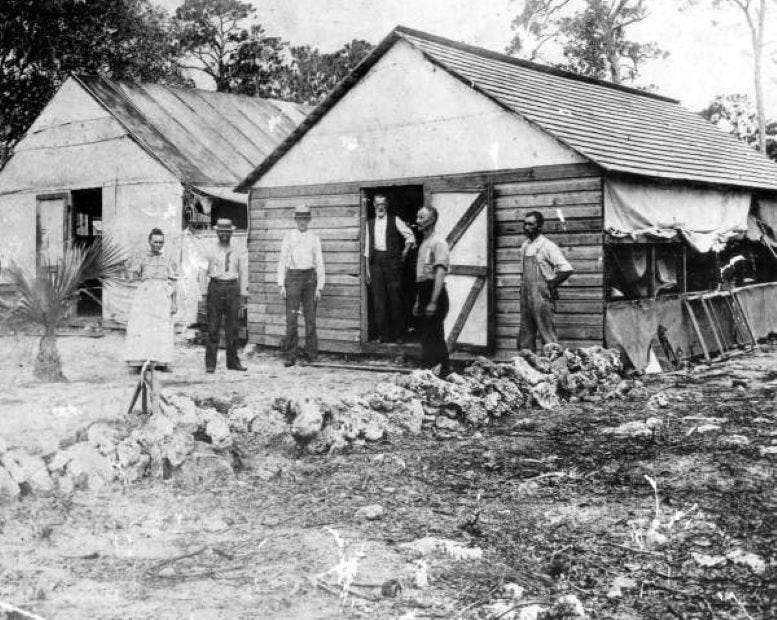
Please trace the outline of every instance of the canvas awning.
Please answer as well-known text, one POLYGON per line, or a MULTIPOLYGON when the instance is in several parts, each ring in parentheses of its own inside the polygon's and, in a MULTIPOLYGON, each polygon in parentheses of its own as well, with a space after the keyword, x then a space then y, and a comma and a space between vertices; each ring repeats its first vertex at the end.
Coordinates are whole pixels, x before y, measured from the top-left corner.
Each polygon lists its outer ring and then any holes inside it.
POLYGON ((752 198, 750 192, 738 190, 731 191, 660 185, 609 179, 606 183, 604 196, 605 208, 604 228, 607 233, 615 237, 671 239, 680 235, 685 239, 699 252, 719 251, 733 236, 742 235, 748 231, 748 217, 752 198))
POLYGON ((247 205, 248 201, 248 195, 245 193, 238 193, 233 191, 231 187, 215 186, 194 186, 194 190, 205 195, 227 201, 247 205))
POLYGON ((777 199, 767 199, 760 196, 749 213, 748 226, 747 238, 753 241, 765 241, 772 245, 777 244, 777 199))

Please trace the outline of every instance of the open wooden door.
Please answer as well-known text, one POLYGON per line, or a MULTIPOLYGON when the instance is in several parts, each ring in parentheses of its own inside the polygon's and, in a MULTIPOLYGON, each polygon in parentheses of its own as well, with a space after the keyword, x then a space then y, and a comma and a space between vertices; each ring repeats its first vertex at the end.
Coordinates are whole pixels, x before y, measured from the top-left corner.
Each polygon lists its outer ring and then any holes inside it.
POLYGON ((36 264, 38 271, 43 273, 56 272, 64 257, 65 251, 70 239, 71 219, 69 209, 69 198, 68 193, 37 197, 36 224, 36 264))
POLYGON ((431 204, 440 212, 436 230, 447 239, 450 249, 450 270, 446 280, 446 286, 450 300, 450 308, 445 324, 445 333, 450 353, 459 350, 479 354, 492 353, 495 334, 492 297, 493 293, 492 204, 490 187, 480 186, 471 189, 431 191, 430 196, 431 204))

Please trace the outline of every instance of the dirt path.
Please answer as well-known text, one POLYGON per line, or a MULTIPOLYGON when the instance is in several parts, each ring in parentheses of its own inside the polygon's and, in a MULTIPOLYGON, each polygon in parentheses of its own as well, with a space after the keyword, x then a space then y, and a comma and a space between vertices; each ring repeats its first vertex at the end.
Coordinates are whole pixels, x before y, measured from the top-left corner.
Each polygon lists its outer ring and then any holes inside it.
MULTIPOLYGON (((536 604, 550 605, 561 594, 574 594, 595 618, 777 618, 777 494, 774 483, 777 436, 777 353, 758 353, 697 373, 651 380, 648 389, 666 395, 666 405, 648 409, 644 401, 583 402, 552 412, 526 409, 493 428, 417 437, 393 437, 334 456, 304 456, 269 479, 251 466, 223 484, 194 488, 173 481, 151 481, 52 498, 29 497, 0 509, 0 600, 48 618, 486 618, 503 582, 515 582, 526 590, 517 610, 536 604), (403 545, 426 536, 453 540, 483 552, 483 558, 458 560, 440 552, 422 557, 403 545), (335 568, 356 567, 351 595, 343 599, 335 568), (370 522, 354 518, 358 508, 381 504, 384 516, 370 522), (380 585, 397 578, 405 587, 398 597, 382 597, 380 585), (647 432, 612 432, 628 422, 642 423, 654 417, 647 432), (429 587, 418 588, 421 572, 429 575, 429 587)), ((6 425, 5 442, 41 448, 99 418, 120 416, 133 383, 113 357, 119 340, 110 335, 102 339, 74 338, 62 343, 66 372, 73 382, 53 388, 34 383, 8 354, 1 404, 6 425), (74 407, 74 411, 54 413, 55 407, 74 407)), ((164 379, 195 394, 271 398, 278 395, 361 392, 380 378, 372 374, 308 368, 284 369, 274 357, 248 358, 249 375, 220 374, 211 379, 200 371, 200 350, 183 349, 178 370, 164 379)), ((279 442, 272 454, 291 458, 289 443, 279 442)), ((251 455, 251 441, 241 447, 251 455)))

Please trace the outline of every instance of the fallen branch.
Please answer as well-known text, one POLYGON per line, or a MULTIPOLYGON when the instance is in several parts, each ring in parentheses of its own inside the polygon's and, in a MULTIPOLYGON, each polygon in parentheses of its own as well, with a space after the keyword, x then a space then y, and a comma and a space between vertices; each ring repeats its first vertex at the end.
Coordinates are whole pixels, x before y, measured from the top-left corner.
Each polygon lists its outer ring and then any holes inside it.
POLYGON ((30 618, 34 620, 46 620, 43 618, 35 614, 26 611, 11 604, 0 601, 0 611, 6 612, 12 614, 26 618, 30 618))
POLYGON ((209 546, 204 546, 194 551, 182 554, 165 560, 150 568, 146 571, 147 575, 153 572, 158 572, 163 568, 178 561, 194 557, 203 553, 209 549, 209 546))
MULTIPOLYGON (((313 585, 318 588, 340 598, 343 598, 343 592, 339 592, 329 585, 319 580, 306 575, 306 579, 313 585)), ((349 588, 344 590, 345 594, 357 597, 372 602, 378 602, 382 600, 380 597, 376 597, 355 591, 349 588)))

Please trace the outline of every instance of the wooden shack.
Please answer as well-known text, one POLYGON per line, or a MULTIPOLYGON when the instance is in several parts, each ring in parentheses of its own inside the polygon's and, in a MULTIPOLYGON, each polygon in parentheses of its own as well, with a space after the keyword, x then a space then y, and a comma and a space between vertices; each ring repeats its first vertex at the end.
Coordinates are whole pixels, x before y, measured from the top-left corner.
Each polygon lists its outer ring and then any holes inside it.
POLYGON ((318 332, 322 351, 397 353, 402 347, 370 343, 372 317, 362 271, 365 225, 376 191, 386 195, 395 213, 411 223, 422 204, 432 204, 441 212, 438 228, 453 247, 447 283, 452 305, 445 327, 450 348, 468 355, 483 353, 504 359, 515 354, 520 315, 522 217, 536 209, 546 217, 545 234, 559 245, 577 271, 561 289, 557 309, 557 328, 562 345, 574 346, 604 342, 608 295, 606 243, 680 242, 693 235, 725 241, 728 234, 744 234, 754 204, 768 221, 777 208, 777 166, 668 98, 575 75, 398 26, 235 191, 248 191, 251 229, 249 241, 250 265, 249 342, 277 346, 284 331, 284 307, 278 293, 275 273, 283 231, 291 226, 294 205, 305 202, 313 209, 312 227, 322 238, 328 279, 318 311, 318 332), (683 207, 692 201, 692 213, 683 207))
MULTIPOLYGON (((287 102, 146 83, 119 82, 96 76, 72 76, 65 81, 14 149, 13 154, 0 171, 0 265, 6 266, 12 261, 31 271, 45 263, 56 265, 68 244, 87 243, 107 234, 130 255, 147 251, 147 236, 152 227, 160 227, 167 236, 167 251, 181 257, 183 263, 179 302, 179 322, 194 321, 200 292, 197 282, 196 248, 215 239, 210 225, 219 217, 231 217, 238 226, 235 243, 246 244, 248 220, 245 194, 236 194, 231 189, 280 143, 303 119, 308 108, 287 102)), ((92 297, 84 295, 75 308, 79 315, 118 321, 126 320, 133 283, 92 291, 102 304, 92 303, 92 297)))

